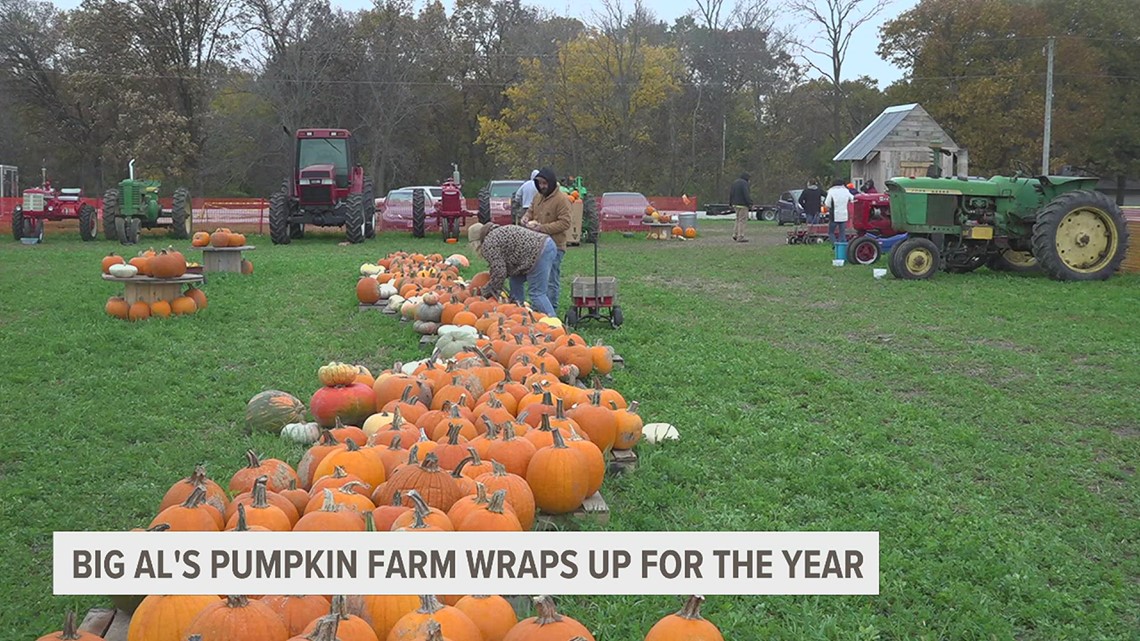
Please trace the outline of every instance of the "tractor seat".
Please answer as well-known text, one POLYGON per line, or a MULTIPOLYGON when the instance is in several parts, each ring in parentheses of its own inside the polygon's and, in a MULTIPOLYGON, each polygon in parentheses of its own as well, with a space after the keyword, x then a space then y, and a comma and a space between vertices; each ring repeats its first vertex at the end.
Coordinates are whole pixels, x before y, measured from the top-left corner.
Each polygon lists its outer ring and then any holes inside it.
POLYGON ((149 186, 144 188, 144 191, 150 193, 155 193, 158 191, 158 187, 153 186, 149 186))

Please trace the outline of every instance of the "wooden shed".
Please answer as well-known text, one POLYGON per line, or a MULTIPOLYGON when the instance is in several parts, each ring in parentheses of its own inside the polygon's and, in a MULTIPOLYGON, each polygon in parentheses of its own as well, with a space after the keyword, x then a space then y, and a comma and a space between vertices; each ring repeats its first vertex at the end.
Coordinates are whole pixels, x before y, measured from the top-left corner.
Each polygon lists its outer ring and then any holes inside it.
POLYGON ((885 110, 835 156, 833 161, 851 161, 851 181, 859 188, 868 180, 873 180, 877 189, 882 191, 887 179, 900 176, 915 177, 931 175, 952 176, 968 176, 968 155, 918 103, 890 107, 885 110), (932 167, 933 146, 941 148, 939 167, 932 167))

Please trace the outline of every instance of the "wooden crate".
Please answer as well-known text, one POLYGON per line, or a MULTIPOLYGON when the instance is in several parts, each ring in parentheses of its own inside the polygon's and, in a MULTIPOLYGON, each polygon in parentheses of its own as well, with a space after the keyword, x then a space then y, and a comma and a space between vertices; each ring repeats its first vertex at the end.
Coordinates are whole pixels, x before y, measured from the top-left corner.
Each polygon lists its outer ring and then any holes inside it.
POLYGON ((611 450, 607 456, 607 474, 619 474, 633 471, 637 469, 638 463, 638 455, 632 450, 611 450))
POLYGON ((87 613, 79 627, 79 631, 91 633, 100 636, 106 641, 126 641, 127 639, 131 615, 121 610, 114 608, 93 608, 87 613))
POLYGON ((589 521, 603 527, 609 522, 609 507, 599 491, 587 498, 579 509, 569 514, 553 515, 546 514, 540 511, 536 515, 534 529, 538 531, 567 530, 574 530, 578 521, 589 521))
POLYGON ((1129 236, 1129 245, 1126 251, 1124 260, 1119 271, 1127 273, 1140 273, 1140 219, 1130 218, 1126 223, 1129 236))

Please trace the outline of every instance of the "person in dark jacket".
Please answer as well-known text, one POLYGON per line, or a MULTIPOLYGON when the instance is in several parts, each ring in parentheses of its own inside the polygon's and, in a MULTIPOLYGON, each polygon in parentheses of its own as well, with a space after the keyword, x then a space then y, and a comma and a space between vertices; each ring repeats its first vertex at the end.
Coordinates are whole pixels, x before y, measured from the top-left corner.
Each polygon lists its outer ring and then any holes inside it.
POLYGON ((870 194, 877 193, 877 189, 873 180, 868 180, 862 185, 861 192, 865 194, 870 194))
POLYGON ((744 236, 746 222, 748 218, 748 214, 753 204, 750 194, 750 188, 749 183, 750 177, 748 173, 744 172, 732 184, 730 188, 729 205, 734 207, 736 216, 733 235, 733 240, 737 242, 749 242, 744 236))
POLYGON ((806 220, 809 224, 816 224, 818 223, 824 196, 816 181, 811 181, 808 187, 802 191, 798 201, 804 212, 806 220))

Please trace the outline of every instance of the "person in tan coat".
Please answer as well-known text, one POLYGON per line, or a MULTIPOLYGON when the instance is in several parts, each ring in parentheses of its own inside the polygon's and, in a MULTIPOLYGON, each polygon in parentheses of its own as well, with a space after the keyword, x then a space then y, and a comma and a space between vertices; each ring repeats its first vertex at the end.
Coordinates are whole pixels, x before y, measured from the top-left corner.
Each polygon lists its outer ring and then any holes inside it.
POLYGON ((559 187, 553 170, 544 166, 533 179, 538 192, 530 205, 530 209, 521 222, 528 228, 549 235, 558 249, 552 264, 547 286, 547 296, 556 314, 560 295, 561 262, 564 256, 572 222, 571 218, 569 197, 559 187))

